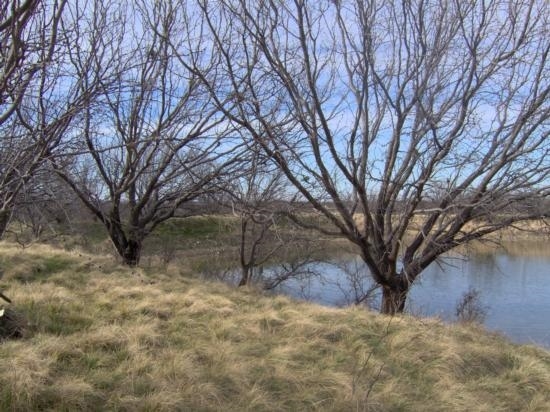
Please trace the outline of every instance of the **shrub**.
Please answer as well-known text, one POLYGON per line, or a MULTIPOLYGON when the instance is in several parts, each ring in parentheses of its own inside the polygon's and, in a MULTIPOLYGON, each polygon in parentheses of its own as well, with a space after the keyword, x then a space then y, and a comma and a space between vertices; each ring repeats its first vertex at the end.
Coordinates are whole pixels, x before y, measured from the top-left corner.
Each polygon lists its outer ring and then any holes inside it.
POLYGON ((455 313, 458 321, 467 323, 472 322, 482 323, 487 315, 487 307, 483 305, 480 298, 481 292, 475 288, 471 288, 465 292, 461 298, 457 303, 455 313))

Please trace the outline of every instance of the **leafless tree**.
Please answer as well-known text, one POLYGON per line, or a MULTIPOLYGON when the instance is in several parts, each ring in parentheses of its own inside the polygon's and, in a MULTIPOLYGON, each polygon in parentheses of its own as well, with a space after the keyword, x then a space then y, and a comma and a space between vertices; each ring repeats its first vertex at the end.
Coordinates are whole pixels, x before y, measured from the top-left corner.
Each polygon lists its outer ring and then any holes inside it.
POLYGON ((0 125, 7 121, 14 112, 25 95, 27 88, 37 72, 51 60, 55 50, 58 25, 66 1, 18 0, 3 2, 0 6, 0 106, 0 125))
MULTIPOLYGON (((341 235, 356 245, 375 282, 382 286, 382 313, 402 312, 408 292, 420 273, 446 251, 525 220, 542 218, 536 204, 550 195, 549 59, 550 45, 550 5, 545 0, 447 1, 414 1, 399 2, 368 0, 308 1, 199 0, 213 55, 219 55, 218 76, 200 76, 230 120, 246 129, 302 196, 331 223, 331 227, 314 225, 295 216, 302 224, 328 234, 341 235)), ((198 76, 205 69, 196 63, 194 69, 198 76)))
POLYGON ((190 11, 171 1, 112 2, 98 0, 94 2, 92 21, 89 30, 81 35, 97 52, 98 59, 107 60, 87 66, 80 61, 80 50, 75 51, 73 59, 82 79, 105 78, 104 68, 109 67, 108 81, 102 82, 102 96, 98 103, 87 108, 79 130, 73 133, 73 144, 67 151, 67 156, 55 165, 59 174, 70 186, 86 206, 105 226, 116 249, 127 265, 139 264, 143 239, 159 224, 173 216, 180 206, 195 199, 215 185, 238 159, 235 155, 236 147, 227 132, 227 125, 202 84, 182 63, 201 52, 204 47, 190 11))
POLYGON ((66 233, 71 231, 73 221, 77 220, 79 215, 80 201, 62 180, 58 178, 53 170, 44 165, 34 172, 32 177, 25 185, 16 198, 13 215, 10 227, 6 232, 11 234, 14 239, 21 245, 26 245, 38 241, 51 241, 66 233))
POLYGON ((284 281, 305 274, 303 269, 307 262, 312 262, 315 241, 287 217, 296 207, 293 199, 288 197, 287 189, 288 185, 283 173, 266 157, 261 149, 246 135, 243 139, 247 149, 242 158, 240 174, 217 188, 211 197, 210 203, 215 203, 219 212, 230 214, 237 219, 237 238, 234 243, 238 251, 238 260, 241 272, 237 284, 243 286, 255 283, 266 289, 274 288, 284 281), (273 266, 268 270, 264 270, 264 266, 273 266), (294 253, 299 249, 302 253, 294 253), (291 262, 286 262, 290 258, 291 262))
MULTIPOLYGON (((240 178, 233 180, 232 184, 226 187, 224 191, 228 196, 228 205, 231 209, 232 214, 238 217, 240 226, 239 253, 239 260, 242 273, 238 285, 243 286, 250 283, 255 269, 269 261, 279 250, 285 246, 285 241, 278 230, 277 224, 280 219, 283 205, 282 198, 284 191, 285 183, 282 173, 270 163, 265 161, 265 156, 256 148, 249 148, 247 155, 248 160, 246 172, 240 178)), ((286 208, 290 205, 285 201, 283 206, 286 208)))
POLYGON ((59 28, 66 2, 65 0, 13 0, 0 3, 0 238, 3 234, 12 214, 15 202, 19 193, 58 142, 54 131, 66 126, 71 116, 64 115, 56 119, 42 118, 44 134, 36 130, 31 133, 22 113, 35 101, 37 93, 51 92, 53 83, 60 77, 53 67, 54 61, 59 60, 64 46, 59 40, 59 28))

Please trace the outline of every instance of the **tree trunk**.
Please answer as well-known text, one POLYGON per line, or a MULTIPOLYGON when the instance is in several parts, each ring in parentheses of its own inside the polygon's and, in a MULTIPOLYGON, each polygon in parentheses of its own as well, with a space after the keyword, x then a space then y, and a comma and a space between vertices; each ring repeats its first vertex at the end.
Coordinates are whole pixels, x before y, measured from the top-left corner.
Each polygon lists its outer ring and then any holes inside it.
POLYGON ((391 288, 389 287, 383 287, 383 292, 381 306, 379 311, 383 314, 394 315, 398 313, 403 313, 407 296, 409 288, 400 286, 402 287, 391 288))
POLYGON ((137 266, 139 263, 141 255, 142 244, 142 240, 128 239, 126 235, 120 227, 114 226, 110 229, 109 234, 114 245, 118 253, 122 257, 123 263, 129 266, 137 266))
POLYGON ((3 209, 5 210, 0 210, 0 239, 2 239, 9 223, 9 222, 11 215, 11 210, 7 210, 3 209))
POLYGON ((248 284, 250 280, 251 268, 248 266, 243 266, 242 269, 242 273, 241 278, 239 282, 238 287, 240 287, 244 286, 248 284))
POLYGON ((141 241, 132 240, 128 240, 128 241, 122 255, 123 261, 125 265, 132 266, 136 266, 139 264, 142 246, 141 241))

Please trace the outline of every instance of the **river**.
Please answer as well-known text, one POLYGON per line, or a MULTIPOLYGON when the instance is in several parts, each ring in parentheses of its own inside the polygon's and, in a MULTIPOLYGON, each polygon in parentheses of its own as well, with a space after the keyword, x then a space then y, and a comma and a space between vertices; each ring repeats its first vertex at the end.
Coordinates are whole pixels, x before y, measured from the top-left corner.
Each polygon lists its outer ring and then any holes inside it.
MULTIPOLYGON (((407 302, 406 311, 421 316, 437 316, 447 321, 455 321, 457 304, 468 290, 475 290, 479 292, 477 305, 484 311, 484 324, 489 330, 499 331, 517 343, 532 343, 550 348, 550 244, 544 238, 537 241, 510 242, 499 248, 481 248, 470 250, 466 255, 449 255, 428 267, 412 288, 407 302)), ((300 280, 294 279, 286 282, 278 288, 280 292, 326 305, 339 306, 349 304, 372 284, 361 261, 354 256, 323 263, 310 263, 307 269, 319 275, 300 280)), ((376 307, 378 298, 375 291, 370 304, 376 307)), ((269 273, 273 268, 264 270, 264 275, 269 273)))

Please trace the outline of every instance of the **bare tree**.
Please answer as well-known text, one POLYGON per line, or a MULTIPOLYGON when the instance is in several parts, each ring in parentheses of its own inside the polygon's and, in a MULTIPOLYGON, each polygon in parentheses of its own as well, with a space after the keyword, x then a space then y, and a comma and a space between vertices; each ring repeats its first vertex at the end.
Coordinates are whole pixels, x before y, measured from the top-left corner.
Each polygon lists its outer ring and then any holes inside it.
MULTIPOLYGON (((301 224, 328 234, 341 235, 356 245, 375 282, 383 288, 382 313, 402 312, 408 292, 420 273, 445 252, 525 220, 542 218, 536 204, 550 195, 549 83, 550 5, 544 0, 510 1, 416 1, 398 2, 353 0, 331 1, 265 1, 228 0, 216 2, 198 1, 214 52, 219 56, 218 77, 200 76, 230 120, 245 128, 299 192, 332 226, 313 225, 294 215, 301 224)), ((204 69, 198 63, 194 68, 198 76, 204 69)))
MULTIPOLYGON (((238 286, 244 286, 251 282, 255 268, 266 263, 285 245, 285 241, 277 229, 278 220, 280 220, 283 205, 282 198, 285 184, 282 173, 271 164, 266 162, 265 158, 257 148, 249 148, 248 155, 247 170, 240 178, 233 180, 232 184, 223 191, 229 195, 229 206, 232 212, 239 220, 239 261, 242 273, 238 286)), ((284 202, 285 208, 288 207, 288 203, 284 202)))
POLYGON ((52 68, 54 60, 60 59, 64 47, 59 40, 58 33, 60 24, 66 4, 65 0, 15 0, 4 2, 0 6, 0 238, 9 223, 18 194, 58 142, 54 131, 66 126, 71 116, 62 116, 56 119, 43 119, 43 131, 47 129, 47 133, 29 132, 28 125, 22 118, 22 113, 35 99, 36 94, 48 90, 59 76, 52 68))
POLYGON ((191 54, 201 52, 200 33, 195 30, 193 18, 184 7, 179 7, 173 2, 142 1, 120 4, 97 0, 93 8, 92 22, 89 29, 81 37, 88 38, 91 46, 102 50, 98 57, 109 61, 88 65, 81 64, 79 49, 73 54, 74 63, 84 79, 105 77, 103 70, 109 66, 111 81, 102 81, 102 97, 96 105, 87 108, 80 129, 72 135, 74 143, 63 160, 69 164, 56 163, 57 172, 70 186, 86 206, 105 226, 116 249, 127 265, 139 264, 143 240, 157 225, 173 216, 177 209, 186 202, 190 202, 214 186, 237 160, 234 154, 235 146, 228 136, 224 119, 197 77, 182 64, 191 54), (107 37, 95 32, 107 29, 107 37), (172 45, 180 50, 179 56, 173 52, 172 45))
POLYGON ((6 232, 11 234, 19 245, 26 245, 38 241, 53 240, 66 232, 71 228, 73 220, 76 220, 79 215, 80 201, 61 179, 59 179, 54 171, 45 165, 34 172, 32 178, 26 183, 24 188, 20 191, 16 199, 10 228, 6 232))
POLYGON ((246 153, 243 157, 241 175, 228 182, 214 194, 214 200, 238 219, 238 255, 241 272, 238 286, 248 285, 253 282, 265 289, 274 289, 286 281, 298 278, 303 279, 319 275, 309 266, 320 259, 320 243, 317 238, 312 236, 311 231, 305 231, 288 218, 298 208, 302 206, 289 196, 288 189, 289 184, 281 170, 271 162, 249 136, 245 134, 246 153))
POLYGON ((44 65, 49 63, 53 55, 56 43, 58 24, 66 1, 18 0, 3 2, 0 6, 0 107, 0 125, 7 121, 14 112, 25 95, 26 90, 34 76, 44 65))

